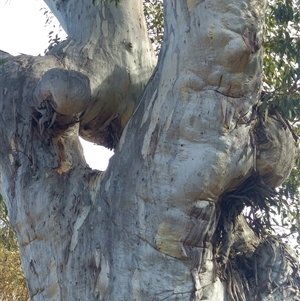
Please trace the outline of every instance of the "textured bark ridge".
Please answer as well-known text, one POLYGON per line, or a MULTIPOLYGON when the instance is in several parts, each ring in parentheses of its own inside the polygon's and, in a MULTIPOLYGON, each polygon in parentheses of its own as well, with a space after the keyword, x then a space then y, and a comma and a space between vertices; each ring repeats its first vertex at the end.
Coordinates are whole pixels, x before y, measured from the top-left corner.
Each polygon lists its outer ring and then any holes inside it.
POLYGON ((118 7, 108 1, 98 1, 94 7, 90 0, 56 0, 47 2, 70 36, 44 57, 23 56, 12 58, 0 68, 0 189, 9 209, 10 220, 17 233, 24 268, 32 300, 138 300, 142 301, 183 300, 254 300, 299 300, 298 270, 295 259, 284 245, 271 238, 257 235, 241 215, 245 196, 254 199, 258 190, 266 197, 289 175, 296 153, 296 143, 289 129, 275 113, 265 119, 257 115, 261 91, 262 57, 262 41, 265 1, 256 0, 208 1, 165 1, 165 38, 156 69, 151 78, 155 60, 146 33, 141 0, 121 1, 118 7), (106 172, 93 171, 86 165, 78 138, 79 134, 89 141, 116 149, 106 172))

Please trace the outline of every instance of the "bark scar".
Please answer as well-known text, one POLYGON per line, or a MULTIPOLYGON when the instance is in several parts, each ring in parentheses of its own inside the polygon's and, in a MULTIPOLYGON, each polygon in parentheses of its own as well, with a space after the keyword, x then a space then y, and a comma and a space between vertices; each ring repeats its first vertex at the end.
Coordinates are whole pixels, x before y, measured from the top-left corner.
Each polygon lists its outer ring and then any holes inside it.
POLYGON ((256 33, 257 32, 252 32, 247 28, 246 28, 242 36, 243 39, 247 47, 250 51, 251 54, 253 54, 259 50, 260 46, 258 44, 256 33))

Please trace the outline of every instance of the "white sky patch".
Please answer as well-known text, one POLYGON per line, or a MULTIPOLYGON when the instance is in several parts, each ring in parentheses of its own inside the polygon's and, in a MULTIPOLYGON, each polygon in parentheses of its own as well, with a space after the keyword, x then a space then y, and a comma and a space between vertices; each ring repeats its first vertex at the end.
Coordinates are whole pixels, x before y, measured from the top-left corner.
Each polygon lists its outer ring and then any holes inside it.
POLYGON ((81 142, 84 150, 84 154, 87 162, 91 168, 100 170, 104 171, 107 167, 109 162, 110 157, 114 154, 114 152, 109 150, 104 147, 95 145, 95 144, 86 141, 82 139, 80 139, 81 142))
MULTIPOLYGON (((51 26, 45 27, 46 18, 40 9, 47 6, 42 0, 0 0, 0 49, 14 55, 18 55, 21 53, 32 55, 36 55, 43 54, 48 45, 48 34, 51 30, 51 26)), ((59 23, 55 20, 56 27, 59 23)))

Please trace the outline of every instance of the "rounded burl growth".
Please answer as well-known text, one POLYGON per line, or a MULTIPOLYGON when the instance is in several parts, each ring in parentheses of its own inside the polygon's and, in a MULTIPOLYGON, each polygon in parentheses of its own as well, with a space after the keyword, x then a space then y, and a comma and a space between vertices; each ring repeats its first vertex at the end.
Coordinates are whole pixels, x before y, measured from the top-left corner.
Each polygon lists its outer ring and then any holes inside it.
POLYGON ((297 142, 287 124, 280 118, 279 114, 275 115, 269 115, 264 121, 262 116, 255 129, 256 145, 256 167, 257 171, 261 176, 265 184, 266 184, 274 188, 282 184, 288 177, 294 165, 295 160, 298 151, 297 142))
POLYGON ((76 115, 85 111, 89 104, 91 96, 90 83, 89 78, 82 73, 72 70, 67 70, 60 68, 54 68, 45 72, 42 77, 35 90, 34 94, 39 103, 45 100, 51 101, 50 102, 56 112, 62 115, 76 115))

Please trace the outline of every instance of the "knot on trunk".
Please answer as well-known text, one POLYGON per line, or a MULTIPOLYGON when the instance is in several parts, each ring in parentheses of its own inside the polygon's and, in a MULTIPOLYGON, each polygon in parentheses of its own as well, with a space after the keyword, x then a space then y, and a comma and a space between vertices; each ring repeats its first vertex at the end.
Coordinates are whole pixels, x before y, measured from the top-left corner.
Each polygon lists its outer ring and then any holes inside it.
POLYGON ((273 114, 265 118, 261 116, 255 128, 255 136, 257 153, 256 158, 256 168, 266 184, 272 187, 278 186, 286 180, 292 170, 296 156, 297 147, 294 136, 287 123, 283 120, 279 114, 273 114))
POLYGON ((54 68, 45 72, 42 77, 35 90, 34 95, 40 104, 43 101, 48 100, 51 104, 56 112, 63 115, 76 115, 82 113, 87 107, 91 97, 90 82, 88 77, 81 73, 73 70, 67 70, 60 68, 54 68))

